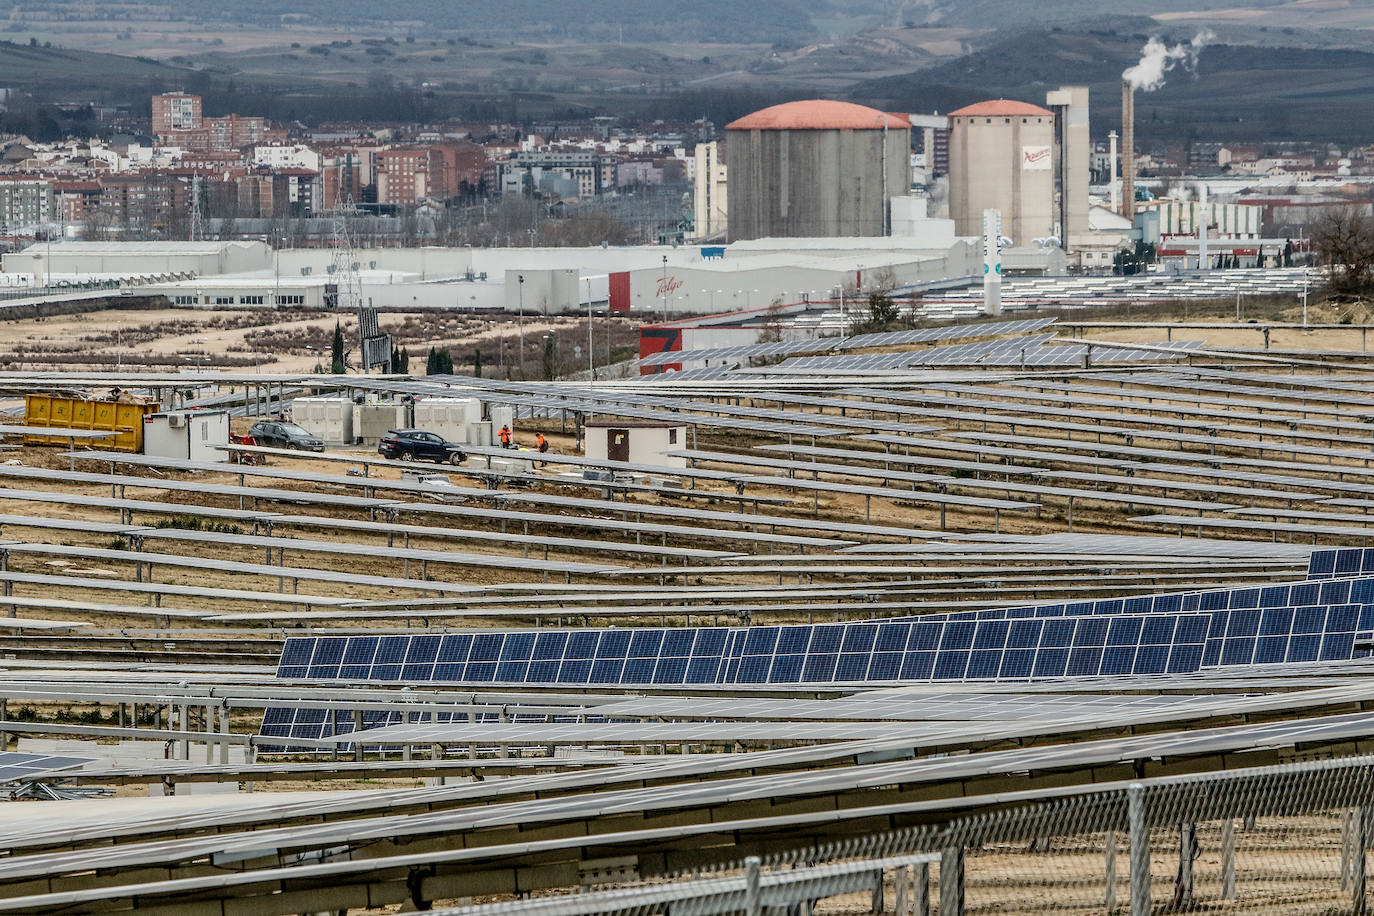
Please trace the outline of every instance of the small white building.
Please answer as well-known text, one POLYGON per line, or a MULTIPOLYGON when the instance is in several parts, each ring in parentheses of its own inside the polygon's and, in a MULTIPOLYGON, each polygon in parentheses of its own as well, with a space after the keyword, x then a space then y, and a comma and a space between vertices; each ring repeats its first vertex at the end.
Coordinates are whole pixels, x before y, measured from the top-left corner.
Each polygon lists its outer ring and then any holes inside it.
POLYGON ((143 453, 149 456, 204 462, 227 462, 230 456, 225 447, 229 440, 230 423, 228 411, 208 411, 194 410, 156 413, 146 415, 143 420, 143 453))
POLYGON ((584 456, 591 460, 617 461, 633 464, 678 469, 686 468, 688 462, 682 457, 669 457, 664 453, 688 448, 686 426, 647 422, 613 421, 588 421, 584 428, 584 456))

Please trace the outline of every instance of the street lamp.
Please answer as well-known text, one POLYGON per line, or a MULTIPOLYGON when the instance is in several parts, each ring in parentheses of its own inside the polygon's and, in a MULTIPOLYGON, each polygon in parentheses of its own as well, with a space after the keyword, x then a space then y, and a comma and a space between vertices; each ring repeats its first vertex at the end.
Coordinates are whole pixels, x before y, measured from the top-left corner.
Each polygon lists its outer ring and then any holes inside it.
POLYGON ((518 324, 519 348, 519 371, 522 382, 524 379, 524 356, 523 333, 523 287, 525 280, 523 274, 519 274, 518 279, 519 301, 518 324))
POLYGON ((668 321, 668 296, 667 269, 668 259, 667 255, 663 255, 662 258, 663 271, 660 288, 663 301, 662 309, 664 322, 668 321))
POLYGON ((590 278, 586 278, 587 296, 587 317, 589 381, 595 381, 593 334, 592 295, 590 278))
MULTIPOLYGON (((1303 308, 1303 325, 1305 329, 1308 325, 1308 274, 1306 264, 1303 264, 1303 292, 1302 296, 1303 308)), ((1300 257, 1303 244, 1303 227, 1299 227, 1299 251, 1300 257)))

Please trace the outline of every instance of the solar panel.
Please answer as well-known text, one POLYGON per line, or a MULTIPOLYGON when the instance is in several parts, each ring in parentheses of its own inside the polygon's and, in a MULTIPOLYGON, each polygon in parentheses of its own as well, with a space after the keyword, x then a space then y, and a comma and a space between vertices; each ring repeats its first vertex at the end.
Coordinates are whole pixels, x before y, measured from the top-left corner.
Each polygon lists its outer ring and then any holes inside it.
POLYGON ((78 768, 90 762, 92 758, 82 758, 42 754, 11 752, 0 752, 0 783, 14 782, 23 779, 78 768))
POLYGON ((1054 323, 1055 318, 1038 318, 989 323, 928 328, 860 335, 846 338, 838 345, 837 349, 851 349, 867 347, 897 345, 910 343, 980 337, 992 337, 1013 334, 1028 334, 1054 323))
POLYGON ((643 367, 648 367, 711 359, 740 359, 764 356, 775 356, 807 351, 828 350, 840 342, 840 338, 781 341, 726 347, 704 348, 691 350, 665 351, 641 358, 636 365, 643 367))
POLYGON ((399 680, 499 683, 658 685, 802 683, 811 684, 1183 673, 1214 666, 1291 663, 1353 658, 1357 636, 1374 639, 1374 576, 952 613, 838 624, 743 627, 498 631, 444 635, 317 637, 288 638, 277 671, 279 677, 393 681, 399 680))

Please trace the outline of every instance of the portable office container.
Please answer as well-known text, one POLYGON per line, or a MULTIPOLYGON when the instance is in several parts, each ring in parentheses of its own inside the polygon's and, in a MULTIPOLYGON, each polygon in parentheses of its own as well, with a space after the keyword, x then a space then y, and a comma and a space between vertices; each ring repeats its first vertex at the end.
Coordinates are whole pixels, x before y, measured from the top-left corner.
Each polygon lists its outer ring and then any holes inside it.
POLYGON ((223 447, 229 443, 230 419, 227 411, 202 411, 190 410, 147 414, 143 419, 143 454, 151 456, 203 462, 228 462, 230 453, 223 447))

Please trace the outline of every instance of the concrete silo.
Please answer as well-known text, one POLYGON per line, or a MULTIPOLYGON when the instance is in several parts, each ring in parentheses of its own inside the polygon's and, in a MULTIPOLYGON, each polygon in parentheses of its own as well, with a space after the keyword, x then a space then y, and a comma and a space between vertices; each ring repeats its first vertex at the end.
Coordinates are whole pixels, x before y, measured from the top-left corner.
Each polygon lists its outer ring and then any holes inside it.
POLYGON ((889 199, 908 195, 910 183, 910 126, 905 117, 850 103, 824 100, 809 100, 778 105, 750 114, 726 126, 729 155, 728 228, 731 241, 771 237, 872 237, 890 234, 889 199))
POLYGON ((1003 231, 1018 246, 1030 246, 1035 239, 1054 236, 1056 227, 1055 178, 1056 115, 1051 111, 1032 104, 1009 100, 994 100, 975 104, 950 113, 950 215, 960 236, 981 236, 985 209, 1001 210, 1003 231))

